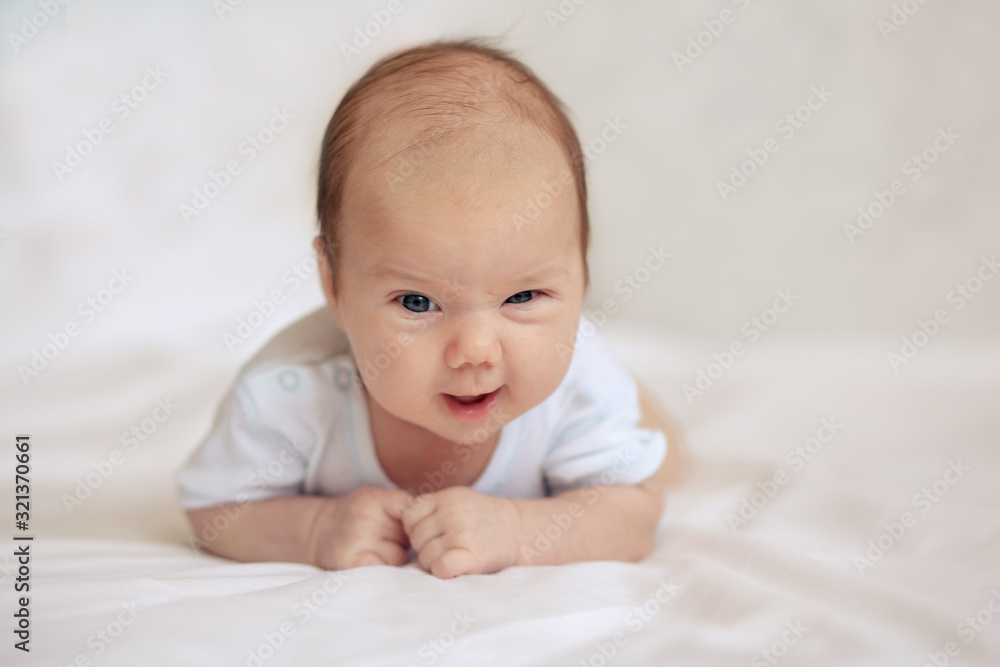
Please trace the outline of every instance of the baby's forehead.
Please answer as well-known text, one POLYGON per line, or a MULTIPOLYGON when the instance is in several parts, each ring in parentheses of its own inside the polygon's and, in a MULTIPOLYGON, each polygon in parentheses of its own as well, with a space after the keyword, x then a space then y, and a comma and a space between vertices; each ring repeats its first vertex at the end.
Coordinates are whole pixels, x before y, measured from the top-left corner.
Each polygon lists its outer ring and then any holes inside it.
POLYGON ((403 192, 408 189, 446 182, 470 182, 478 179, 500 185, 510 185, 519 179, 526 186, 539 185, 542 178, 553 178, 562 172, 570 173, 569 166, 562 150, 554 139, 530 124, 508 121, 426 126, 425 122, 401 122, 388 129, 382 137, 372 138, 372 143, 364 152, 369 172, 367 182, 383 186, 391 192, 403 192))
POLYGON ((449 245, 461 253, 472 237, 491 237, 498 243, 518 241, 534 245, 578 238, 579 218, 571 171, 557 144, 533 127, 494 123, 456 130, 422 143, 409 144, 413 135, 404 135, 399 144, 384 143, 367 169, 353 170, 346 184, 342 237, 348 246, 390 238, 422 239, 430 243, 449 245), (395 146, 408 146, 404 151, 393 151, 395 146))
POLYGON ((439 54, 433 61, 403 68, 385 75, 369 85, 356 111, 359 121, 356 127, 357 158, 372 157, 374 153, 384 160, 411 153, 425 152, 449 145, 476 143, 486 153, 510 146, 512 138, 532 133, 555 139, 552 130, 557 124, 552 122, 559 114, 541 88, 524 80, 522 75, 509 64, 479 54, 439 54))

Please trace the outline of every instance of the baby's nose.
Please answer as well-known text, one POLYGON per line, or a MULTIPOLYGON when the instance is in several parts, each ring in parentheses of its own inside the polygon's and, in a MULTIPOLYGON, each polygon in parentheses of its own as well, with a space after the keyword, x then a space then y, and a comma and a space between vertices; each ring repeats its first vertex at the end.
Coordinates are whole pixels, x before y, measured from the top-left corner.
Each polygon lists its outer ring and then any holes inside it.
POLYGON ((451 367, 457 369, 467 364, 474 366, 486 365, 494 366, 500 363, 502 352, 499 337, 495 328, 488 323, 475 318, 470 321, 458 323, 445 352, 446 363, 451 367))

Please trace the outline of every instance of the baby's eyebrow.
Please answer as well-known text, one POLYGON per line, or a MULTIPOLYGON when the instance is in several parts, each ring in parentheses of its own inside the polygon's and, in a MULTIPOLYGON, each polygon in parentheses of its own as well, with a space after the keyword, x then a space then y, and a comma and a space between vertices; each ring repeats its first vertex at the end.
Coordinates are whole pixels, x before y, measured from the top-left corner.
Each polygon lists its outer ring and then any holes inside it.
MULTIPOLYGON (((457 279, 439 280, 403 271, 393 267, 381 265, 377 265, 364 272, 372 279, 395 279, 433 286, 454 288, 457 279)), ((551 264, 522 275, 515 276, 510 280, 518 282, 527 282, 548 279, 571 278, 571 273, 565 266, 558 264, 551 264)))
POLYGON ((432 279, 405 272, 389 266, 376 265, 364 272, 370 277, 376 279, 385 279, 389 278, 432 285, 438 285, 439 281, 432 279))

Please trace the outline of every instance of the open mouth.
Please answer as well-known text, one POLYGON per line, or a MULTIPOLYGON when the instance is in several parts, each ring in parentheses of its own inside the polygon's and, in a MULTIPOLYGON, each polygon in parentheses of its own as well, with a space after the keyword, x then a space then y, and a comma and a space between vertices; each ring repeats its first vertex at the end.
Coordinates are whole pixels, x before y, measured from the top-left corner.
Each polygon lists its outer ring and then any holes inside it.
POLYGON ((456 420, 464 422, 476 422, 481 421, 489 416, 496 404, 502 387, 491 392, 477 395, 460 395, 442 394, 445 402, 451 413, 456 420))
POLYGON ((489 394, 481 394, 474 396, 461 396, 451 395, 456 401, 462 404, 466 405, 483 402, 489 394))

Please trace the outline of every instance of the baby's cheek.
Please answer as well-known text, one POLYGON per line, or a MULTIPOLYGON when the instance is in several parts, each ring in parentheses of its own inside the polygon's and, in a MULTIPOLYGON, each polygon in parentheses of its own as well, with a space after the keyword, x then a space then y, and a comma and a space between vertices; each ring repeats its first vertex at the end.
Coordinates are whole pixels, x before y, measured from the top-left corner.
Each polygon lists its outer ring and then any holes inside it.
POLYGON ((380 384, 379 391, 386 395, 386 399, 399 407, 401 411, 410 410, 424 411, 428 400, 433 400, 443 389, 438 380, 442 375, 440 365, 436 366, 431 352, 422 351, 417 347, 405 350, 398 358, 392 360, 378 380, 380 384))
POLYGON ((556 390, 565 377, 572 357, 572 345, 560 345, 551 342, 538 346, 534 346, 533 353, 518 364, 518 383, 522 385, 522 395, 529 397, 533 407, 547 398, 556 390))
POLYGON ((412 366, 421 362, 422 357, 427 357, 419 338, 411 333, 385 325, 373 325, 358 338, 352 338, 352 345, 360 370, 364 371, 367 380, 383 380, 387 377, 398 377, 419 372, 419 370, 407 370, 412 366))

